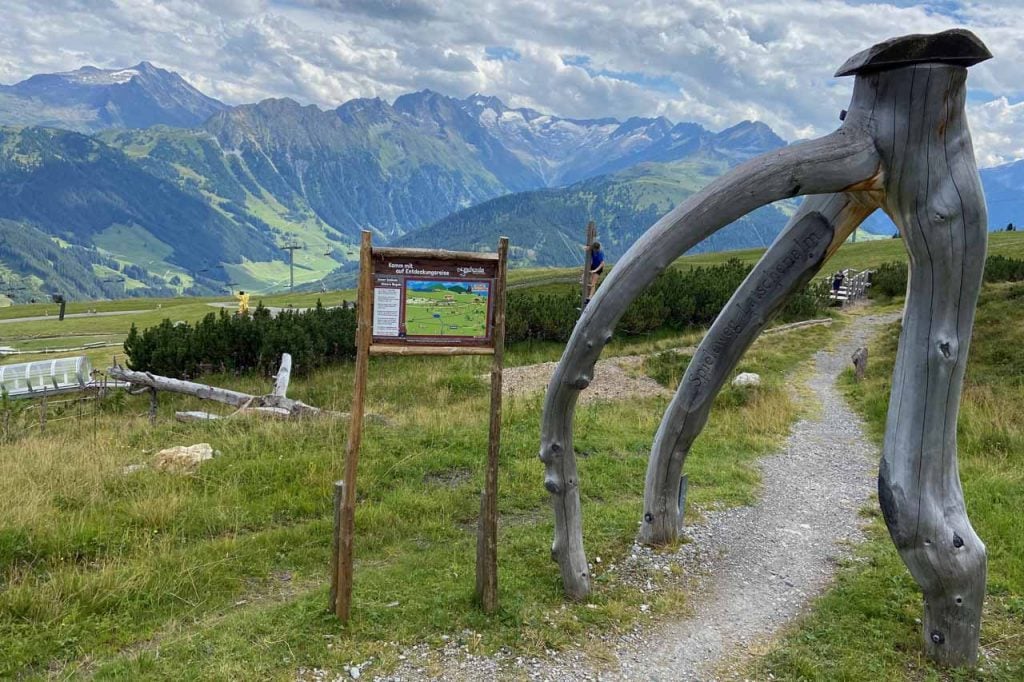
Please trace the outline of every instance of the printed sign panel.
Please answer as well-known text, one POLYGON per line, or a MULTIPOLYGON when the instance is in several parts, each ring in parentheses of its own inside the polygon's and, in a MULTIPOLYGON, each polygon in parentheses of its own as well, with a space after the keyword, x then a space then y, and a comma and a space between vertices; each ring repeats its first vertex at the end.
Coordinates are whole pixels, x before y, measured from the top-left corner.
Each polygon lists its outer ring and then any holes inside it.
POLYGON ((497 261, 454 260, 425 254, 414 258, 396 258, 383 251, 373 253, 373 342, 387 344, 451 346, 493 346, 493 307, 492 294, 497 273, 497 261))

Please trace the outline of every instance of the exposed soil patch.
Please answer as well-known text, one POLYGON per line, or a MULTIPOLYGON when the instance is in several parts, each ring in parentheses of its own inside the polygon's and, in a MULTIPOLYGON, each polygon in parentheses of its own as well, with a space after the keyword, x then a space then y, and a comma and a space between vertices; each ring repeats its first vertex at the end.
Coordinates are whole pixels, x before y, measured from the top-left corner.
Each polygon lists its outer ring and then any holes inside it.
MULTIPOLYGON (((673 394, 657 382, 644 374, 641 366, 646 356, 635 355, 616 357, 598 361, 595 367, 594 377, 588 389, 580 393, 579 402, 583 404, 602 401, 659 396, 669 397, 673 394)), ((531 394, 545 391, 557 364, 556 362, 540 363, 540 364, 506 368, 503 375, 503 392, 510 396, 531 394)))

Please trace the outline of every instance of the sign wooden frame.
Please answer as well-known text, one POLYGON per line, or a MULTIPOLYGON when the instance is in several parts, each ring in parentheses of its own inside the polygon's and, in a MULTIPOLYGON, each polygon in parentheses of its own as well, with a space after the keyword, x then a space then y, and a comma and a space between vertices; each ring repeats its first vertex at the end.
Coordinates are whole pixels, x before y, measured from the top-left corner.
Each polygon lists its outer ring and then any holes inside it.
MULTIPOLYGON (((501 236, 496 254, 422 249, 373 248, 370 231, 362 231, 357 312, 355 381, 350 425, 344 463, 344 480, 334 483, 335 527, 331 568, 330 608, 346 624, 350 617, 353 570, 353 547, 357 465, 361 443, 366 388, 370 355, 492 355, 489 441, 477 541, 476 572, 476 594, 484 611, 492 614, 498 607, 497 574, 497 493, 500 444, 508 240, 501 236), (486 303, 483 334, 446 335, 442 316, 437 335, 408 333, 406 319, 410 282, 443 291, 452 290, 473 297, 474 314, 480 313, 479 306, 486 303), (469 292, 459 289, 459 282, 469 282, 475 287, 469 292), (479 300, 486 285, 486 302, 479 300)), ((448 330, 463 331, 449 324, 448 330)))

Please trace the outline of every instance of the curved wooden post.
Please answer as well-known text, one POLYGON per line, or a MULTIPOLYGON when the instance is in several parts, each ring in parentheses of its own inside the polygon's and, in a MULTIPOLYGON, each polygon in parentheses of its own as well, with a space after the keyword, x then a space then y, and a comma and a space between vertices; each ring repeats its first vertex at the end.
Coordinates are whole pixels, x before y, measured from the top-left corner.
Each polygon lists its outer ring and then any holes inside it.
POLYGON ((641 543, 663 545, 677 540, 684 510, 680 508, 678 490, 683 464, 692 444, 705 425, 714 399, 744 353, 790 296, 808 282, 854 230, 876 207, 851 194, 809 196, 723 309, 696 351, 664 416, 652 447, 646 478, 643 520, 639 534, 641 543))
POLYGON ((589 574, 583 546, 577 469, 572 442, 572 419, 578 393, 589 385, 599 353, 611 339, 615 324, 632 301, 676 258, 703 239, 752 210, 776 200, 797 195, 830 193, 865 185, 873 186, 880 162, 872 140, 858 121, 818 140, 801 143, 752 160, 721 177, 662 218, 639 239, 619 261, 580 318, 548 386, 542 423, 540 458, 546 466, 545 487, 551 494, 555 517, 555 534, 551 555, 559 563, 566 592, 571 598, 582 599, 590 593, 589 574))
POLYGON ((923 636, 928 657, 946 665, 968 665, 976 662, 986 578, 986 549, 969 522, 958 473, 956 431, 962 385, 977 300, 981 287, 987 240, 987 215, 964 110, 966 71, 965 67, 925 64, 876 74, 863 80, 894 115, 879 120, 879 149, 891 171, 887 176, 884 207, 899 228, 910 257, 910 282, 893 381, 878 485, 880 504, 893 541, 924 594, 923 636))

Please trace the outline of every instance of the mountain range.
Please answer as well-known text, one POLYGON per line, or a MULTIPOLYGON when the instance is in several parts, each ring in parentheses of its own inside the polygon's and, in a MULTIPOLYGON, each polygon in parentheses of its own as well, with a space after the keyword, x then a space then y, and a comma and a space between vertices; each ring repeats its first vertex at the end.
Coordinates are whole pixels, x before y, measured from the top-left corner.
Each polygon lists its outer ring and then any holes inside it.
POLYGON ((112 127, 143 128, 161 124, 185 127, 199 125, 216 112, 229 108, 225 104, 203 94, 177 74, 154 66, 144 61, 132 67, 121 69, 100 69, 89 65, 72 72, 36 75, 14 85, 0 87, 0 125, 37 125, 57 127, 82 132, 93 132, 112 127))
MULTIPOLYGON (((329 111, 283 98, 230 107, 201 93, 178 75, 144 62, 126 69, 83 68, 73 72, 38 75, 0 90, 0 271, 0 293, 20 300, 58 289, 73 297, 215 293, 229 287, 261 291, 288 285, 287 246, 294 246, 296 283, 317 282, 333 271, 350 270, 360 229, 372 230, 376 243, 475 249, 491 249, 500 233, 511 237, 515 264, 564 265, 578 262, 580 233, 587 220, 594 219, 612 260, 664 212, 739 162, 787 144, 763 123, 746 121, 716 133, 694 123, 674 123, 662 117, 570 119, 507 106, 497 98, 477 95, 459 99, 427 90, 400 96, 392 104, 379 99, 355 99, 329 111)), ((794 208, 794 202, 782 202, 749 215, 697 248, 713 250, 768 245, 794 208)), ((1013 192, 1024 185, 1020 172, 1007 168, 988 170, 1008 215, 1021 208, 1013 192)))

